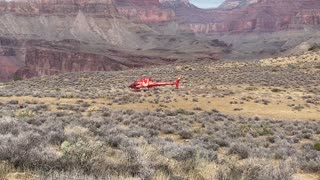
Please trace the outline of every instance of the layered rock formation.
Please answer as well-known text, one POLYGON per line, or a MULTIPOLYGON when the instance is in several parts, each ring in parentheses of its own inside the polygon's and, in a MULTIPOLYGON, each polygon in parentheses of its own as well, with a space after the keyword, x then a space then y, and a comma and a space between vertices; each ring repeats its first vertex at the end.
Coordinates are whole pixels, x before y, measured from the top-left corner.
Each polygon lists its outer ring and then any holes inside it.
POLYGON ((289 0, 228 0, 223 4, 222 4, 220 9, 207 10, 205 15, 192 14, 193 19, 190 26, 193 31, 199 33, 229 33, 258 32, 274 32, 284 30, 301 29, 308 25, 311 26, 315 26, 319 25, 320 1, 316 0, 299 0, 295 1, 289 0), (209 16, 213 18, 200 19, 204 16, 209 16))
POLYGON ((173 21, 177 21, 186 26, 194 32, 197 33, 224 33, 222 34, 231 33, 258 32, 272 32, 284 30, 299 29, 303 28, 307 25, 315 26, 319 25, 320 1, 316 0, 299 0, 295 1, 289 0, 226 0, 219 8, 208 10, 200 9, 191 4, 188 0, 152 0, 147 3, 144 1, 137 2, 133 0, 116 0, 117 8, 121 14, 136 22, 143 23, 155 23, 173 21))
MULTIPOLYGON (((176 17, 174 10, 156 0, 39 0, 19 0, 7 1, 1 0, 0 5, 0 36, 1 40, 0 57, 0 80, 6 80, 15 77, 23 78, 69 72, 80 71, 107 71, 171 63, 175 62, 180 57, 193 57, 188 55, 190 49, 203 49, 201 48, 190 48, 194 39, 185 41, 181 36, 174 42, 168 44, 172 36, 164 36, 147 26, 151 23, 170 22, 176 17), (186 47, 185 50, 179 47, 186 47)), ((216 51, 212 52, 213 46, 207 46, 208 42, 201 41, 197 46, 207 48, 198 54, 207 58, 216 59, 216 51)))
MULTIPOLYGON (((227 35, 255 33, 256 34, 299 30, 308 28, 317 29, 320 23, 320 0, 226 0, 219 8, 206 10, 197 8, 186 0, 13 0, 9 1, 0 0, 0 79, 9 79, 14 77, 16 72, 16 76, 27 77, 77 71, 96 71, 119 70, 128 68, 171 63, 180 60, 207 59, 211 60, 219 58, 226 52, 230 52, 230 45, 218 46, 212 44, 212 35, 224 35, 224 39, 228 41, 227 35), (205 35, 205 38, 199 38, 192 33, 205 35)), ((283 47, 288 48, 290 43, 297 45, 301 42, 288 43, 290 37, 286 35, 286 39, 279 38, 279 42, 269 42, 277 45, 270 52, 274 53, 275 48, 283 47)), ((233 46, 236 51, 238 46, 233 46)), ((253 49, 248 45, 247 49, 253 49)), ((233 44, 237 44, 229 40, 233 44)))
POLYGON ((232 9, 245 7, 252 4, 261 2, 261 0, 227 0, 223 2, 219 7, 219 9, 232 9))
POLYGON ((118 61, 113 58, 109 56, 85 52, 72 51, 67 49, 59 49, 50 48, 36 47, 27 49, 26 56, 26 66, 16 71, 15 76, 23 78, 29 78, 35 76, 53 75, 63 73, 72 72, 95 71, 113 71, 122 70, 130 68, 138 68, 150 65, 159 65, 168 63, 172 63, 176 61, 175 59, 156 57, 140 56, 128 54, 120 51, 114 51, 110 53, 118 58, 130 59, 130 61, 118 61))
POLYGON ((98 15, 114 15, 117 11, 113 4, 113 0, 9 0, 11 1, 4 0, 0 0, 0 12, 2 13, 6 12, 8 13, 32 15, 39 14, 77 14, 79 10, 80 10, 86 13, 90 13, 98 15))

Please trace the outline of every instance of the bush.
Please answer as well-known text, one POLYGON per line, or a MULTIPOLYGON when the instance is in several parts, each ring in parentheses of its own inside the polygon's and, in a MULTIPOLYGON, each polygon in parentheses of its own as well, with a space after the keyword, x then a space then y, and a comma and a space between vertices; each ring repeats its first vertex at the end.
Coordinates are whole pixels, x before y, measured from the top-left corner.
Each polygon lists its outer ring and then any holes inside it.
POLYGON ((221 147, 229 147, 229 142, 221 138, 217 138, 213 141, 221 147))
POLYGON ((14 81, 21 81, 22 79, 23 78, 17 75, 16 74, 13 78, 14 81))
POLYGON ((313 173, 318 172, 320 171, 320 155, 319 151, 313 150, 309 150, 304 152, 303 152, 298 156, 300 168, 305 171, 313 173))
POLYGON ((318 151, 320 151, 320 143, 315 143, 314 145, 314 149, 318 151))
POLYGON ((119 136, 111 136, 107 138, 107 142, 110 146, 115 148, 119 148, 124 139, 124 138, 118 135, 119 136))
POLYGON ((75 168, 78 169, 82 169, 87 172, 91 172, 92 164, 98 162, 93 162, 96 161, 101 161, 100 157, 103 153, 102 154, 104 145, 100 142, 94 142, 87 139, 83 139, 81 138, 74 142, 70 142, 66 141, 62 143, 61 148, 61 149, 63 153, 62 160, 64 163, 66 169, 71 169, 75 168))
POLYGON ((161 131, 166 134, 172 134, 177 130, 173 127, 168 125, 165 125, 165 126, 161 128, 161 131))
POLYGON ((24 110, 16 112, 16 116, 21 117, 31 117, 35 116, 36 112, 35 114, 33 111, 26 109, 28 110, 24 110))
POLYGON ((193 135, 192 136, 192 132, 185 130, 183 130, 178 133, 182 139, 191 139, 193 135))
POLYGON ((44 138, 38 134, 33 132, 23 133, 22 131, 18 136, 14 136, 10 135, 2 136, 1 140, 0 149, 1 149, 0 154, 0 160, 10 161, 15 167, 21 167, 33 169, 39 169, 39 168, 47 170, 53 168, 61 166, 58 162, 58 157, 56 152, 48 148, 43 146, 44 138))
POLYGON ((170 145, 166 145, 163 149, 165 155, 176 160, 181 161, 185 161, 190 160, 195 158, 196 154, 196 150, 193 148, 189 146, 181 146, 173 144, 168 144, 170 145))
POLYGON ((277 92, 281 92, 282 90, 277 88, 273 88, 272 90, 271 88, 271 91, 277 93, 277 92))
POLYGON ((279 163, 275 163, 271 161, 264 159, 247 159, 244 163, 238 164, 231 162, 227 162, 219 166, 216 174, 215 179, 220 180, 234 180, 238 179, 249 180, 291 180, 293 175, 296 171, 296 162, 291 160, 282 161, 279 163))
POLYGON ((242 144, 235 144, 234 146, 233 144, 229 150, 229 154, 233 154, 238 155, 241 159, 245 159, 249 157, 249 151, 248 147, 242 144))
POLYGON ((15 100, 11 100, 6 103, 8 104, 15 105, 19 104, 19 101, 15 100))
POLYGON ((0 121, 0 134, 5 135, 10 133, 13 134, 18 134, 19 132, 18 124, 14 119, 8 118, 2 118, 0 121))

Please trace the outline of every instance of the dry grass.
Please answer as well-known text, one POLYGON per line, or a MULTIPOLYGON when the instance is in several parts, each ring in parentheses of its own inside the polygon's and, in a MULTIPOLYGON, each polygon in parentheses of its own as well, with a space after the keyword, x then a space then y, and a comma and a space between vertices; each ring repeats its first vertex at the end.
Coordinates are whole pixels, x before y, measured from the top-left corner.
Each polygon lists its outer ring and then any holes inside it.
POLYGON ((320 56, 318 52, 312 52, 314 53, 309 53, 297 56, 281 57, 276 58, 272 58, 260 60, 262 66, 270 66, 285 67, 291 65, 295 65, 303 63, 320 62, 320 56))
POLYGON ((319 180, 320 178, 320 174, 316 175, 318 174, 306 174, 298 173, 300 174, 296 174, 293 176, 293 180, 319 180))
MULTIPOLYGON (((301 91, 286 89, 282 92, 273 93, 269 87, 259 86, 252 87, 247 85, 243 85, 240 87, 232 85, 228 85, 226 86, 216 86, 218 92, 222 90, 235 92, 233 94, 221 97, 205 97, 197 95, 181 97, 177 95, 173 95, 172 98, 177 100, 164 103, 165 107, 161 107, 161 103, 159 104, 150 103, 149 100, 156 99, 155 95, 148 96, 145 101, 141 103, 137 102, 135 103, 115 104, 107 105, 113 101, 106 98, 91 99, 69 98, 54 98, 46 97, 40 98, 28 96, 16 97, 18 96, 6 97, 0 97, 0 102, 4 103, 11 100, 16 100, 22 103, 29 101, 35 101, 44 103, 49 105, 49 109, 52 111, 57 111, 57 104, 63 104, 76 105, 79 100, 87 103, 90 105, 86 112, 98 111, 104 108, 109 108, 117 110, 123 110, 130 109, 142 111, 148 110, 153 111, 159 108, 167 109, 171 110, 176 109, 183 109, 189 111, 195 111, 194 108, 199 107, 204 111, 210 111, 214 109, 229 115, 239 116, 239 115, 248 117, 257 116, 263 118, 295 120, 315 120, 319 118, 320 109, 320 105, 310 105, 298 111, 289 106, 291 104, 302 105, 306 104, 302 97, 307 96, 312 94, 301 91), (271 102, 266 105, 255 101, 265 99, 271 102), (243 97, 250 97, 250 102, 243 100, 243 97), (192 96, 198 99, 196 102, 192 100, 192 96), (238 102, 235 104, 230 104, 230 102, 238 102), (242 110, 234 111, 238 108, 242 110), (287 99, 290 95, 291 99, 287 99), (95 104, 91 102, 95 100, 95 104)), ((282 89, 274 87, 271 89, 282 89)), ((210 93, 214 95, 214 91, 210 93)), ((183 92, 183 86, 181 90, 183 92)))

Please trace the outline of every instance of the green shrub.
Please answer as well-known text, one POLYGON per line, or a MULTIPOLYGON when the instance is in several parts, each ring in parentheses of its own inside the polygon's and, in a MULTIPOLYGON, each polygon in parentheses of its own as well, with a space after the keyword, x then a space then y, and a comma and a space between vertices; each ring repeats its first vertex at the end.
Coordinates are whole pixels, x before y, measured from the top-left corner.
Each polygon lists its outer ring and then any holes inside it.
POLYGON ((276 93, 277 92, 281 92, 282 90, 277 88, 273 88, 271 91, 276 93))
POLYGON ((13 78, 14 81, 18 81, 22 80, 22 77, 15 75, 13 78))
POLYGON ((315 150, 320 151, 320 143, 315 143, 314 146, 315 150))

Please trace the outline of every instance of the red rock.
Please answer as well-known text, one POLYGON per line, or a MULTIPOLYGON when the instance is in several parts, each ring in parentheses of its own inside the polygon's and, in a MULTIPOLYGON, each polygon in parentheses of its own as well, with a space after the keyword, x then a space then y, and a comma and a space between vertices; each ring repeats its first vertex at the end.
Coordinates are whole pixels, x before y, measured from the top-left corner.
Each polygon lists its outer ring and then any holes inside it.
POLYGON ((157 57, 140 56, 134 53, 128 53, 124 50, 113 51, 109 49, 117 49, 117 43, 127 39, 140 39, 135 37, 135 31, 140 32, 147 28, 136 26, 131 26, 122 29, 117 21, 128 22, 126 19, 143 24, 162 25, 166 22, 177 22, 179 29, 187 32, 192 31, 196 33, 217 33, 221 34, 258 32, 275 32, 283 30, 301 29, 309 26, 314 27, 320 24, 320 0, 228 0, 221 8, 205 10, 195 7, 186 0, 16 0, 14 1, 0 1, 0 16, 4 16, 1 20, 0 28, 0 79, 7 79, 13 76, 14 71, 18 70, 16 74, 26 78, 38 75, 49 75, 58 73, 80 71, 97 71, 120 70, 135 67, 141 67, 146 65, 165 64, 174 61, 174 59, 157 57), (18 23, 23 24, 22 17, 28 17, 40 18, 26 21, 25 26, 36 26, 39 31, 44 27, 51 27, 41 24, 44 17, 54 17, 57 21, 53 28, 45 32, 34 32, 32 27, 26 27, 20 28, 18 23), (80 40, 85 44, 106 44, 105 49, 108 53, 95 52, 95 48, 80 49, 80 40), (47 37, 45 33, 52 33, 54 38, 59 35, 64 38, 57 44, 47 37), (63 18, 67 18, 71 24, 74 18, 73 27, 64 24, 63 18), (120 33, 110 27, 120 28, 120 33), (116 22, 106 21, 110 18, 116 22), (13 40, 6 38, 1 37, 13 37, 13 40), (116 61, 117 57, 124 61, 116 61), (231 4, 238 1, 238 5, 231 4), (20 20, 15 19, 16 15, 20 20))
POLYGON ((174 19, 175 18, 175 14, 173 10, 172 9, 164 8, 161 3, 157 0, 116 0, 115 3, 120 14, 129 19, 135 22, 142 23, 157 23, 161 22, 170 21, 174 19))
POLYGON ((129 19, 135 22, 142 23, 154 23, 165 22, 173 20, 175 18, 175 14, 174 11, 170 10, 169 10, 154 8, 143 9, 139 8, 123 7, 119 7, 118 10, 120 14, 129 19))
POLYGON ((12 1, 0 1, 0 13, 9 12, 9 13, 20 14, 34 15, 45 14, 77 14, 80 10, 86 13, 110 15, 113 15, 117 13, 113 0, 38 0, 40 1, 30 0, 23 1, 21 0, 16 0, 12 1))
POLYGON ((0 80, 7 80, 12 79, 14 74, 20 67, 20 65, 14 57, 2 56, 0 56, 0 80))
POLYGON ((125 61, 119 61, 115 60, 108 56, 90 53, 49 48, 35 47, 27 48, 25 62, 25 67, 18 70, 15 74, 17 77, 26 78, 30 78, 36 76, 40 76, 51 75, 70 72, 77 72, 100 71, 112 71, 123 70, 131 68, 139 68, 152 65, 158 65, 163 64, 172 63, 176 61, 176 59, 171 59, 167 58, 157 57, 140 56, 128 54, 120 51, 112 51, 109 53, 119 58, 129 59, 125 61))
POLYGON ((206 10, 206 15, 213 18, 201 18, 205 14, 195 13, 189 15, 193 18, 189 24, 191 29, 195 32, 200 33, 239 33, 256 31, 254 32, 273 32, 283 30, 302 28, 306 25, 318 25, 320 16, 320 1, 316 0, 299 0, 295 1, 289 0, 261 0, 253 1, 256 3, 244 3, 240 1, 241 6, 228 9, 220 9, 206 10))

